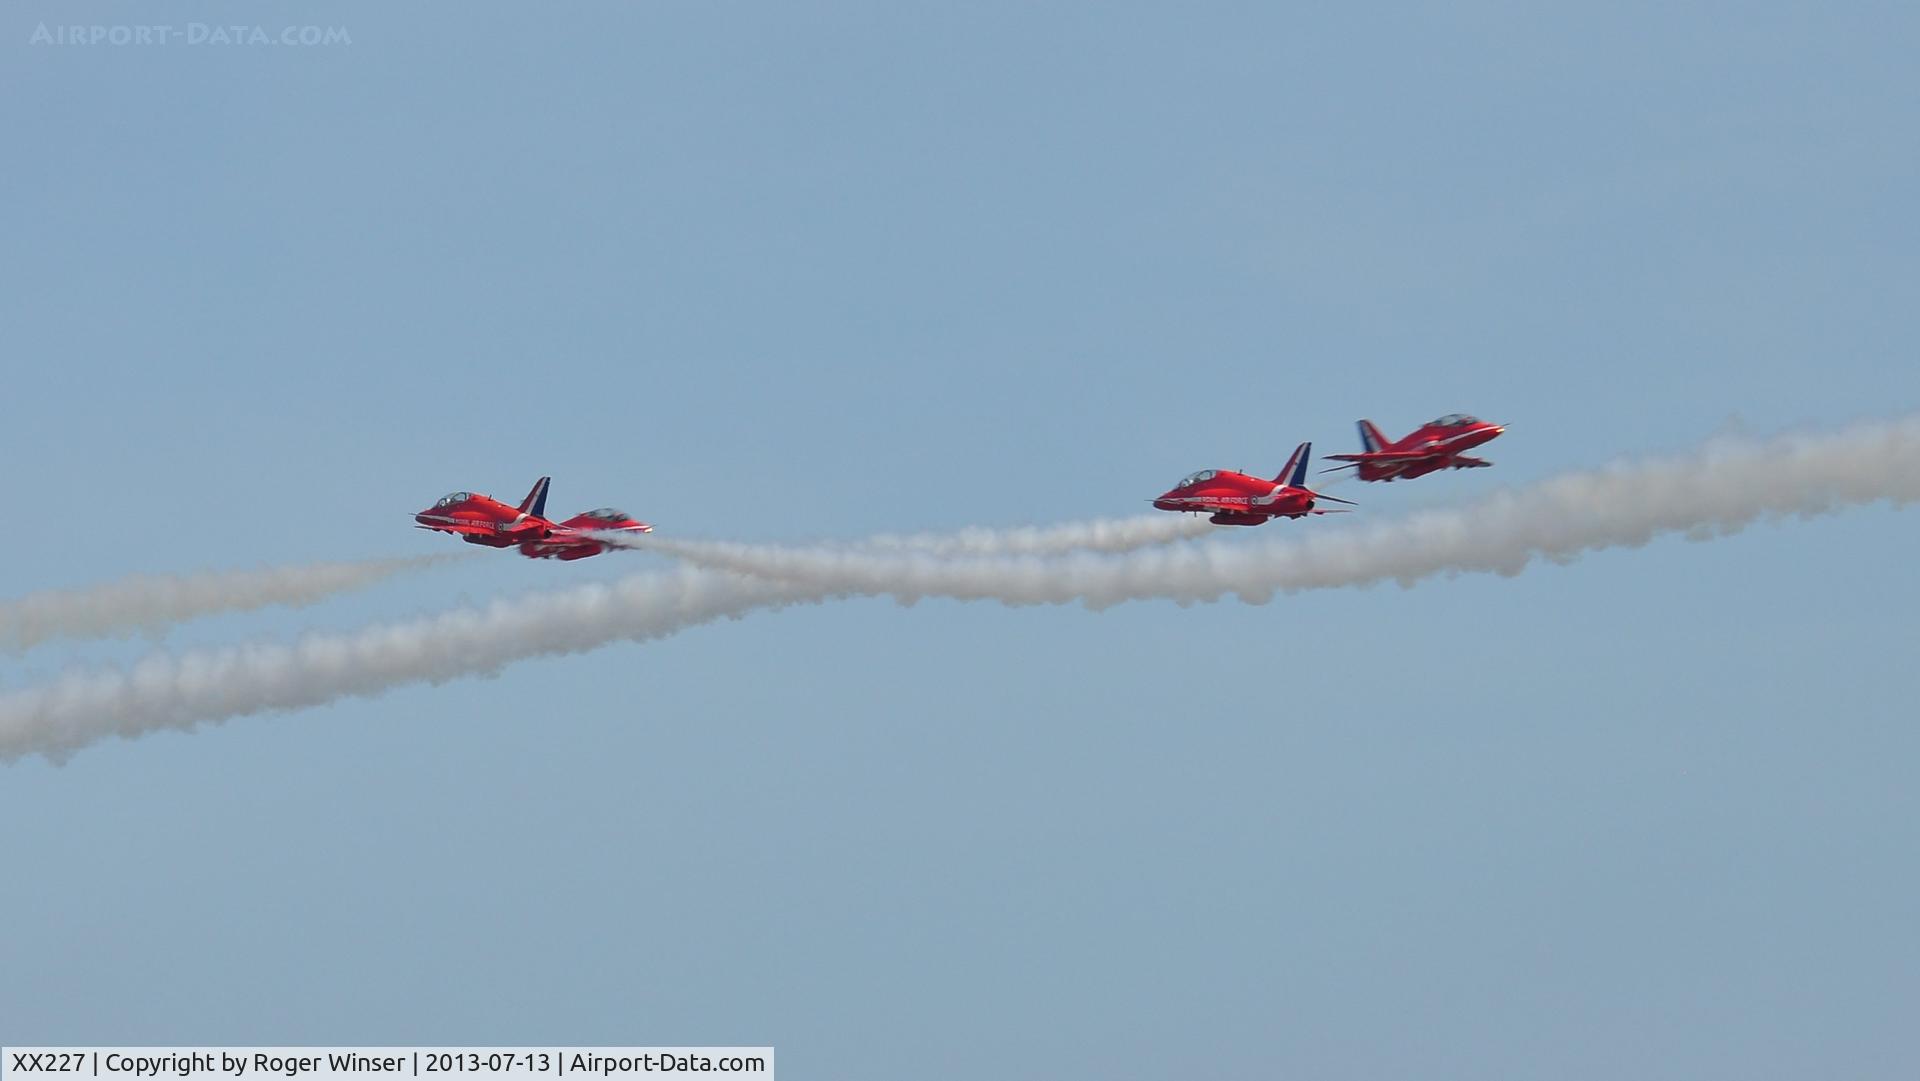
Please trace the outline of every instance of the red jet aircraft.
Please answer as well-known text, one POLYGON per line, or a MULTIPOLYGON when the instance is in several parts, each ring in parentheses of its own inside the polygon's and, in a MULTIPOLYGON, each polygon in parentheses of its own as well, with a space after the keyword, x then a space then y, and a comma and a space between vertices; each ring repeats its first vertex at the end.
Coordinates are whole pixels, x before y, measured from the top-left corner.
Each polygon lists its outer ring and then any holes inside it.
POLYGON ((553 558, 570 561, 595 555, 615 547, 594 535, 606 532, 650 533, 653 528, 614 508, 594 509, 557 524, 543 517, 550 478, 542 477, 516 509, 483 494, 460 491, 448 495, 415 516, 418 527, 457 535, 467 543, 499 548, 518 546, 522 554, 531 558, 553 558))
POLYGON ((1275 517, 1299 518, 1309 514, 1347 513, 1343 511, 1314 509, 1317 499, 1352 505, 1350 501, 1320 494, 1305 487, 1305 476, 1311 455, 1311 443, 1301 443, 1277 478, 1270 481, 1232 471, 1203 470, 1187 476, 1175 487, 1152 501, 1156 509, 1208 513, 1210 522, 1220 525, 1259 525, 1275 517))
POLYGON ((1492 462, 1460 453, 1492 440, 1504 432, 1504 427, 1461 414, 1439 417, 1399 441, 1388 441, 1369 420, 1359 420, 1357 425, 1365 451, 1359 454, 1335 454, 1327 458, 1350 463, 1333 469, 1354 468, 1362 481, 1386 481, 1415 478, 1438 470, 1491 466, 1492 462))

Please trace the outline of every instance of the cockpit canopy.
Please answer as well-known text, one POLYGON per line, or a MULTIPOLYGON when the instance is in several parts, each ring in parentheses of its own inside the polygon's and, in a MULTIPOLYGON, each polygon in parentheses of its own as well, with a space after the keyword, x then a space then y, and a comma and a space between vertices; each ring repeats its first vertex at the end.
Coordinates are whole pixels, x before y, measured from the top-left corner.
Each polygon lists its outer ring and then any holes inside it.
POLYGON ((1463 414, 1450 414, 1434 420, 1431 426, 1450 427, 1462 427, 1482 423, 1476 418, 1463 414))
POLYGON ((439 500, 436 504, 436 508, 444 508, 454 504, 466 502, 472 497, 471 493, 462 491, 452 493, 439 500))
POLYGON ((604 507, 585 512, 585 517, 608 522, 617 522, 630 520, 630 516, 624 511, 609 507, 604 507))
POLYGON ((1175 488, 1184 488, 1210 480, 1217 476, 1217 471, 1209 469, 1193 473, 1184 478, 1177 484, 1175 488))

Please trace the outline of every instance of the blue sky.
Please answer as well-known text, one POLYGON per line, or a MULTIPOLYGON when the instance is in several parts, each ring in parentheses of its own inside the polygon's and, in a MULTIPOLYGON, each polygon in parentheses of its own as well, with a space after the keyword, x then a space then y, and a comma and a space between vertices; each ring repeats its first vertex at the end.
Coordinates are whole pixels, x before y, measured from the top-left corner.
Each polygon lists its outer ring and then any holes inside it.
MULTIPOLYGON (((158 22, 151 5, 24 5, 3 20, 0 308, 10 359, 0 435, 15 511, 0 596, 129 575, 440 550, 403 516, 458 487, 514 498, 551 473, 555 511, 621 505, 675 535, 790 540, 1126 515, 1193 468, 1276 469, 1298 439, 1351 450, 1356 416, 1396 433, 1462 410, 1511 424, 1488 469, 1340 492, 1385 515, 1707 436, 1902 414, 1918 405, 1915 15, 1899 5, 1551 11, 1501 3, 1322 11, 1251 5, 679 5, 205 6, 172 22, 344 25, 352 44, 320 48, 31 46, 36 24, 158 22)), ((1920 991, 1914 711, 1912 513, 1872 508, 1700 544, 1671 540, 1526 572, 1239 604, 1040 609, 869 600, 754 617, 467 681, 85 750, 63 768, 32 760, 2 770, 0 1042, 776 1044, 787 1076, 1908 1077, 1920 991)), ((634 571, 652 556, 549 565, 502 554, 305 610, 214 618, 170 633, 166 647, 294 637, 634 571)), ((0 662, 0 687, 142 654, 150 642, 62 644, 0 662)))

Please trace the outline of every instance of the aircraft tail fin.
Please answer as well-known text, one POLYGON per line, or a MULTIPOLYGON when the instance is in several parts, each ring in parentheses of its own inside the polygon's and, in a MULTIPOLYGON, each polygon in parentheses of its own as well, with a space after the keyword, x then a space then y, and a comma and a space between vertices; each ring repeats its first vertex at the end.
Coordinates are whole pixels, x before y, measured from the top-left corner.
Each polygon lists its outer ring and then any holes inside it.
POLYGON ((1311 455, 1311 442, 1303 442, 1296 449, 1279 475, 1275 478, 1275 482, 1294 487, 1304 487, 1307 470, 1311 455))
POLYGON ((1384 449, 1389 442, 1371 421, 1363 419, 1356 423, 1365 453, 1375 453, 1384 449))
POLYGON ((520 513, 542 518, 546 516, 545 506, 551 477, 542 477, 536 483, 517 509, 520 513))

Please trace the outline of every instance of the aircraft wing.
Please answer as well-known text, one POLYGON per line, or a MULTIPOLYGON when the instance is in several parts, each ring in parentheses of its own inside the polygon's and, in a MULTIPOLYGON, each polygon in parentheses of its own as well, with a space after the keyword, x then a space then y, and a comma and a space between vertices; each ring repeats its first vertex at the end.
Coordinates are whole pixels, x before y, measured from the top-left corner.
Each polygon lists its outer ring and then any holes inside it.
POLYGON ((601 543, 600 539, 592 534, 593 532, 565 526, 556 526, 539 542, 552 545, 593 544, 601 543))
POLYGON ((621 536, 639 534, 640 530, 598 527, 592 528, 584 528, 561 525, 554 527, 549 536, 542 541, 548 544, 594 544, 605 548, 611 545, 618 545, 621 536))
POLYGON ((1270 517, 1294 520, 1311 515, 1318 515, 1352 513, 1352 511, 1345 509, 1313 509, 1309 510, 1287 513, 1275 514, 1270 517))
POLYGON ((1385 451, 1354 454, 1336 454, 1322 456, 1329 459, 1354 462, 1388 463, 1417 461, 1446 455, 1443 450, 1426 450, 1424 451, 1385 451))

